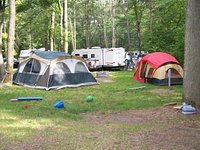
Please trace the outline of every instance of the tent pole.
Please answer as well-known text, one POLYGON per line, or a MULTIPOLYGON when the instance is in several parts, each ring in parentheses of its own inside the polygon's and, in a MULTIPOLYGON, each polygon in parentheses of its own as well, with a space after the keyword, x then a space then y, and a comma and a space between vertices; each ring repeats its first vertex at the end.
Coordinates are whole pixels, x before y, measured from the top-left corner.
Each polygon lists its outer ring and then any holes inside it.
POLYGON ((168 72, 168 87, 172 86, 171 85, 171 69, 169 69, 168 72))

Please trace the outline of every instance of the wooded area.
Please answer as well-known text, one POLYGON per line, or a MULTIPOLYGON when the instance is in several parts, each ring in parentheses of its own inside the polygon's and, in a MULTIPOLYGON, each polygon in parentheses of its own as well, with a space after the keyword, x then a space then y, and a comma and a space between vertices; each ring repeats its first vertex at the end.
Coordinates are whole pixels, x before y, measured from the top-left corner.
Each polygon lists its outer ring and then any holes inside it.
MULTIPOLYGON (((94 46, 107 47, 123 47, 128 51, 132 50, 157 51, 164 51, 169 53, 176 57, 183 64, 184 37, 185 15, 185 0, 177 0, 173 1, 169 0, 100 0, 52 0, 16 0, 16 27, 15 50, 18 54, 21 49, 39 48, 44 47, 47 49, 51 49, 70 52, 74 49, 86 48, 94 46)), ((3 41, 7 40, 8 24, 8 10, 6 6, 4 11, 4 7, 0 7, 2 12, 6 12, 3 23, 3 41)), ((2 0, 1 5, 8 6, 6 0, 2 0)), ((6 50, 6 43, 3 42, 3 50, 6 50)))

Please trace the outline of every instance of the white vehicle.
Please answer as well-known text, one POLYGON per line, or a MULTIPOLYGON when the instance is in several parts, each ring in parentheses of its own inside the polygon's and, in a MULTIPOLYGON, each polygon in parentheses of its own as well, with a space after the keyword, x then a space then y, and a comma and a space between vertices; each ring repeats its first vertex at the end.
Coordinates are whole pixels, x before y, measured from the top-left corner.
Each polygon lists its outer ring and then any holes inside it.
POLYGON ((72 55, 77 56, 79 56, 85 59, 89 69, 93 69, 108 68, 123 68, 125 65, 125 49, 123 48, 107 48, 93 47, 90 49, 84 49, 76 50, 72 52, 72 55))
POLYGON ((19 60, 20 62, 24 59, 28 58, 34 51, 38 50, 42 51, 46 51, 45 50, 44 48, 39 48, 41 49, 34 49, 22 50, 20 51, 19 60))

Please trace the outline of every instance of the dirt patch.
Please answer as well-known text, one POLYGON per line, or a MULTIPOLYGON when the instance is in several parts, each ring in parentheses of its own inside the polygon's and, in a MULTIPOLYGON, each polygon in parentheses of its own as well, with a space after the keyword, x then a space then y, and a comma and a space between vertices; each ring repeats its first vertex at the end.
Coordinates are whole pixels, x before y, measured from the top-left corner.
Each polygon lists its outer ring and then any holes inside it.
POLYGON ((114 83, 115 81, 113 79, 109 78, 96 78, 97 82, 98 82, 102 83, 100 82, 107 83, 114 83))
POLYGON ((107 114, 85 115, 87 120, 94 124, 102 124, 108 123, 112 124, 123 123, 129 125, 139 124, 148 127, 137 132, 132 132, 128 133, 125 139, 126 140, 118 141, 116 143, 120 149, 127 149, 127 147, 123 147, 128 143, 128 149, 151 149, 155 150, 160 149, 167 149, 186 150, 190 149, 191 150, 195 150, 199 149, 200 143, 200 128, 199 123, 194 120, 200 119, 200 115, 185 116, 179 111, 171 106, 167 106, 156 109, 148 110, 133 110, 122 112, 107 114))
POLYGON ((4 150, 19 150, 23 149, 27 150, 32 149, 79 149, 103 149, 108 150, 112 149, 129 150, 139 150, 143 149, 152 150, 161 150, 159 149, 168 150, 198 150, 200 146, 200 121, 200 116, 199 114, 188 116, 183 114, 172 106, 166 106, 161 108, 146 110, 132 110, 126 111, 107 114, 97 113, 86 113, 82 114, 83 120, 79 122, 70 123, 66 122, 66 124, 57 124, 53 130, 52 134, 49 129, 45 129, 39 132, 34 136, 30 139, 25 140, 11 145, 7 148, 0 148, 4 150), (66 129, 68 130, 61 130, 58 128, 66 129), (50 132, 48 136, 46 134, 50 132))
POLYGON ((162 95, 173 94, 175 93, 175 90, 161 89, 154 89, 156 90, 151 90, 150 93, 162 95))

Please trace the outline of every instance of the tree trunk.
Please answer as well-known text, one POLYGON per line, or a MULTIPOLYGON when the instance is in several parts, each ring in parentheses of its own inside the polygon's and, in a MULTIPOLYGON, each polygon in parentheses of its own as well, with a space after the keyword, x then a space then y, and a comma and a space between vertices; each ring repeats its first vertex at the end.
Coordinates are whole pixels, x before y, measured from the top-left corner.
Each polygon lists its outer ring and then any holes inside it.
POLYGON ((76 8, 74 3, 74 33, 73 31, 74 35, 74 50, 76 50, 76 8))
POLYGON ((141 34, 141 22, 143 9, 141 5, 139 9, 138 7, 139 3, 137 0, 134 0, 134 9, 135 15, 136 25, 137 33, 138 47, 139 52, 141 53, 142 49, 141 34))
POLYGON ((108 42, 107 37, 107 33, 105 21, 103 18, 103 27, 104 33, 103 31, 104 35, 104 44, 107 49, 108 47, 108 42))
POLYGON ((4 18, 5 4, 5 0, 1 1, 3 0, 0 0, 0 15, 1 19, 0 22, 1 20, 0 25, 0 80, 1 82, 3 78, 5 73, 5 69, 3 57, 2 50, 2 42, 3 44, 2 39, 3 28, 4 22, 4 18))
MULTIPOLYGON (((4 29, 4 34, 8 33, 7 32, 7 25, 8 21, 6 20, 4 20, 3 31, 4 29)), ((4 44, 4 51, 7 52, 8 50, 7 39, 6 38, 3 40, 4 44)))
POLYGON ((85 15, 84 19, 85 25, 85 36, 86 44, 86 48, 89 48, 90 47, 90 43, 89 28, 89 24, 90 26, 89 22, 88 9, 88 0, 85 0, 85 10, 84 14, 85 12, 84 16, 85 15))
POLYGON ((13 74, 13 57, 14 47, 14 43, 15 27, 15 0, 9 0, 9 23, 8 40, 8 47, 7 58, 6 69, 7 73, 6 71, 6 76, 4 80, 4 82, 8 84, 12 84, 13 74))
POLYGON ((51 20, 51 24, 50 37, 50 51, 53 51, 54 47, 54 35, 55 21, 55 13, 53 10, 51 20))
POLYGON ((64 50, 67 54, 68 52, 68 11, 67 0, 64 0, 64 50))
POLYGON ((116 1, 114 0, 112 0, 112 47, 115 47, 116 43, 115 30, 115 9, 116 1))
POLYGON ((127 34, 128 40, 128 51, 131 51, 131 43, 130 30, 129 24, 128 11, 128 0, 126 3, 125 13, 126 21, 127 34))
POLYGON ((200 90, 199 92, 200 86, 200 76, 199 78, 200 72, 200 45, 200 25, 199 27, 200 21, 200 1, 198 0, 188 0, 187 3, 186 29, 185 44, 185 58, 184 71, 185 69, 184 75, 183 94, 183 101, 195 105, 199 112, 200 112, 200 90))
POLYGON ((29 49, 32 49, 32 35, 30 34, 28 35, 29 41, 29 49))
POLYGON ((73 33, 74 29, 73 31, 72 21, 70 17, 69 22, 70 20, 70 25, 71 35, 72 47, 73 51, 75 46, 74 45, 74 31, 73 33))
POLYGON ((57 2, 59 2, 60 16, 60 37, 59 46, 59 50, 62 51, 63 47, 62 49, 63 45, 63 10, 60 0, 57 2))

